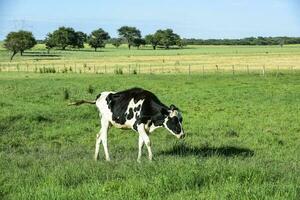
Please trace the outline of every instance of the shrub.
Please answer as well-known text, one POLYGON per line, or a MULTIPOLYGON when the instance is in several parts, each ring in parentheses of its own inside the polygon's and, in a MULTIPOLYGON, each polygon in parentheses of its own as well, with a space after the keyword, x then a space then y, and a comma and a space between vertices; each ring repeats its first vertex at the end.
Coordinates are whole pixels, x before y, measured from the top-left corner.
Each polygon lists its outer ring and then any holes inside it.
POLYGON ((63 90, 63 94, 64 100, 68 100, 70 96, 69 90, 65 88, 63 90))
POLYGON ((93 94, 94 93, 94 89, 91 84, 90 86, 89 84, 87 91, 89 92, 87 93, 93 94))
POLYGON ((62 73, 68 73, 68 69, 69 68, 65 67, 64 68, 62 71, 62 73))
POLYGON ((56 73, 56 71, 54 67, 42 67, 44 68, 39 68, 39 72, 42 73, 56 73))
POLYGON ((115 69, 114 73, 118 75, 122 75, 123 74, 123 70, 120 68, 116 69, 115 69))

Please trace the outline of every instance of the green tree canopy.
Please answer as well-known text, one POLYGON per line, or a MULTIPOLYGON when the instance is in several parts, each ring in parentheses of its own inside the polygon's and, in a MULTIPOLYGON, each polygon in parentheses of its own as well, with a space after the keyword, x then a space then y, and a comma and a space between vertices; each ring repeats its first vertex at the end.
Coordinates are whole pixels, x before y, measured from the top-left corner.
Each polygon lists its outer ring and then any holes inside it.
POLYGON ((23 52, 28 49, 33 48, 36 43, 36 41, 32 33, 27 31, 21 30, 17 32, 11 32, 7 35, 5 40, 4 43, 4 47, 9 50, 12 51, 12 55, 10 59, 11 61, 15 55, 19 52, 23 55, 23 52))
POLYGON ((50 50, 50 49, 54 48, 56 45, 56 44, 53 37, 51 33, 48 33, 47 36, 47 38, 46 36, 44 43, 45 41, 45 43, 46 48, 49 54, 50 50))
POLYGON ((84 44, 87 40, 87 35, 84 33, 80 31, 76 32, 75 33, 75 37, 72 38, 74 39, 71 43, 72 47, 75 48, 84 48, 84 44))
POLYGON ((76 33, 73 28, 67 27, 59 27, 57 31, 56 29, 52 34, 51 36, 54 42, 56 47, 62 48, 64 51, 66 47, 70 45, 74 47, 74 46, 78 46, 77 45, 76 33))
POLYGON ((97 50, 97 48, 101 48, 105 47, 106 39, 107 41, 110 37, 108 33, 103 30, 103 29, 100 28, 96 30, 91 33, 88 40, 88 44, 95 49, 96 52, 97 50))
POLYGON ((155 50, 157 46, 159 43, 159 38, 154 36, 153 34, 150 34, 145 36, 145 40, 146 44, 148 44, 152 45, 153 49, 155 50))
POLYGON ((128 46, 129 50, 131 46, 134 45, 134 41, 135 39, 139 39, 141 38, 141 34, 140 29, 139 31, 136 27, 124 26, 118 29, 119 36, 125 39, 126 39, 126 40, 128 44, 128 46))
POLYGON ((111 44, 117 48, 122 44, 122 39, 120 38, 112 38, 111 40, 111 44))
POLYGON ((178 34, 174 33, 172 29, 167 29, 163 30, 157 30, 155 34, 154 33, 154 38, 156 38, 159 42, 157 43, 167 49, 170 47, 170 46, 179 44, 179 43, 181 40, 180 36, 178 34))
POLYGON ((145 39, 139 38, 134 38, 132 42, 132 46, 139 48, 141 45, 145 45, 146 43, 145 39))

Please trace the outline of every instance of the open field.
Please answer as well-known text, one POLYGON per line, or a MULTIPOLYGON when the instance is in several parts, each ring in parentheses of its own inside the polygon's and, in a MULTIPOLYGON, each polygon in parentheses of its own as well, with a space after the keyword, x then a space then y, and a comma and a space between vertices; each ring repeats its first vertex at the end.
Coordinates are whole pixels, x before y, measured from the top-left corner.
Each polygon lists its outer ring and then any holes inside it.
MULTIPOLYGON (((293 74, 270 74, 264 77, 256 75, 176 75, 140 74, 136 75, 68 74, 52 74, 0 72, 0 199, 222 199, 300 199, 300 75, 298 71, 293 74), (99 120, 96 108, 89 105, 78 107, 68 107, 67 103, 71 100, 84 98, 93 100, 99 92, 106 90, 120 90, 134 86, 143 87, 152 91, 165 103, 169 105, 173 103, 182 109, 185 129, 188 137, 179 141, 165 130, 158 130, 150 136, 153 145, 154 161, 148 162, 144 151, 142 163, 136 163, 138 135, 134 132, 112 128, 109 134, 109 148, 112 158, 111 162, 103 162, 103 150, 99 162, 93 162, 95 136, 99 129, 99 120), (64 90, 69 92, 68 100, 64 90)), ((260 61, 299 63, 299 47, 292 47, 281 48, 270 47, 270 53, 266 55, 260 47, 246 48, 238 47, 239 51, 234 60, 243 53, 245 62, 260 57, 260 61)), ((208 60, 220 61, 227 58, 228 62, 232 60, 233 52, 216 54, 198 55, 202 50, 192 55, 184 55, 185 50, 158 51, 163 55, 136 55, 126 59, 150 58, 156 59, 169 57, 173 62, 179 56, 169 55, 173 52, 180 52, 190 61, 201 57, 208 60)), ((120 56, 109 56, 111 52, 98 52, 99 57, 90 60, 108 62, 121 62, 128 52, 147 53, 147 50, 120 51, 120 56)), ((61 54, 64 60, 82 59, 74 55, 92 54, 88 52, 56 52, 61 54)), ((35 61, 29 56, 27 62, 51 62, 41 60, 35 61)), ((24 62, 18 57, 14 63, 24 62)), ((60 58, 54 62, 62 62, 60 58)), ((2 50, 1 57, 5 57, 2 50)))
POLYGON ((23 57, 17 55, 12 62, 9 62, 9 53, 2 48, 0 51, 0 67, 2 71, 39 71, 39 68, 46 67, 54 67, 56 71, 71 70, 74 72, 107 73, 113 73, 115 69, 120 68, 126 73, 130 73, 134 70, 141 73, 195 73, 204 71, 207 72, 213 72, 217 71, 221 72, 232 71, 232 68, 237 71, 244 71, 260 72, 264 67, 266 71, 283 70, 289 70, 300 69, 300 45, 287 45, 282 48, 278 46, 199 46, 195 45, 186 47, 183 49, 177 49, 165 50, 163 49, 153 50, 148 46, 138 49, 127 50, 126 44, 117 49, 110 45, 104 49, 100 49, 96 52, 87 46, 86 48, 79 50, 68 50, 64 51, 56 50, 52 50, 49 55, 42 44, 38 44, 34 49, 27 51, 23 57))

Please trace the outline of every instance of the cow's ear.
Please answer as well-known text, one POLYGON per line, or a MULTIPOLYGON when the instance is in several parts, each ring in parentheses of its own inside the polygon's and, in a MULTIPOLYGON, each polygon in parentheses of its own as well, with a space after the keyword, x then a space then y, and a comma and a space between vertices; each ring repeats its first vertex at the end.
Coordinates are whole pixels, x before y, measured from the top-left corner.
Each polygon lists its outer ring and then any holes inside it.
POLYGON ((162 114, 166 116, 170 115, 169 114, 169 113, 168 109, 164 108, 162 108, 161 111, 162 114))
POLYGON ((170 110, 174 111, 175 110, 179 110, 175 105, 171 104, 170 106, 170 110))

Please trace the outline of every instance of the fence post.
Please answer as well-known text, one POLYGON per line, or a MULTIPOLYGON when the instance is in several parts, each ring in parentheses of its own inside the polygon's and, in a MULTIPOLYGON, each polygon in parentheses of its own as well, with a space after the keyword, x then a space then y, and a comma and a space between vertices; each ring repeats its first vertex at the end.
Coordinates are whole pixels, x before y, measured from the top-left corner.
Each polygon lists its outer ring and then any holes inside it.
POLYGON ((262 75, 265 76, 265 65, 263 65, 263 68, 262 75))
POLYGON ((130 67, 131 69, 130 63, 128 66, 128 71, 129 75, 131 71, 130 67))
POLYGON ((247 65, 247 73, 249 76, 249 65, 247 65))
POLYGON ((293 67, 293 72, 295 75, 296 71, 295 66, 291 66, 293 67))
POLYGON ((152 72, 151 63, 149 66, 149 74, 153 73, 152 72))
POLYGON ((188 68, 189 72, 189 76, 191 73, 191 65, 189 63, 189 70, 188 68))
POLYGON ((138 65, 139 69, 139 75, 141 73, 140 69, 140 65, 138 65))
POLYGON ((204 65, 202 65, 202 74, 204 78, 204 65))
POLYGON ((218 74, 219 67, 218 69, 218 65, 216 65, 216 71, 218 74))
POLYGON ((236 66, 232 65, 232 74, 235 75, 235 67, 236 66))

